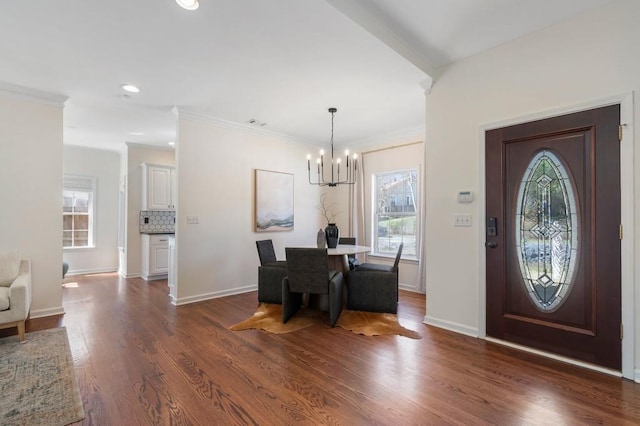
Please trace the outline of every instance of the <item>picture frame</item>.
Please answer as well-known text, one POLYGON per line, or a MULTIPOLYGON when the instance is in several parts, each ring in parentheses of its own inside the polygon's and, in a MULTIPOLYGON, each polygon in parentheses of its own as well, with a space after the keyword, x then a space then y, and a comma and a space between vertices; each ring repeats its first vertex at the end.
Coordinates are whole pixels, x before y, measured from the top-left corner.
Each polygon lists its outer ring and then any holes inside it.
POLYGON ((292 231, 294 228, 294 175, 290 173, 255 169, 255 207, 254 224, 255 232, 273 232, 292 231))

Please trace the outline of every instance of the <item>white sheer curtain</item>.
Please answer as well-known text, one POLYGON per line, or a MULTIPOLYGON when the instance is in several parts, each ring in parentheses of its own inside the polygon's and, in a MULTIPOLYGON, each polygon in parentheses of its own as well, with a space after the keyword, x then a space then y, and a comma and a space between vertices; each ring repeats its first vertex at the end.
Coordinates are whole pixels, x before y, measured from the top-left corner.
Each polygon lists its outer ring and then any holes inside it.
POLYGON ((359 155, 356 184, 350 186, 349 202, 350 218, 350 227, 351 235, 355 236, 358 245, 368 245, 371 243, 367 239, 365 229, 364 189, 364 168, 365 168, 363 155, 359 155))

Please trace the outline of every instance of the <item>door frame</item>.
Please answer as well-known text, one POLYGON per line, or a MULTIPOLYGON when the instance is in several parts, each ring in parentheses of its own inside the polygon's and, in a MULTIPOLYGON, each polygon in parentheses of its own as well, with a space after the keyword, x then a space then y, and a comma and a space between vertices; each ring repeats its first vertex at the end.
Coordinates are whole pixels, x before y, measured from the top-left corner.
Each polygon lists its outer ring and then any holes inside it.
MULTIPOLYGON (((576 105, 554 109, 485 124, 479 127, 480 162, 479 167, 478 212, 479 292, 479 306, 478 333, 480 338, 596 370, 634 380, 635 370, 634 265, 635 256, 634 243, 635 234, 634 229, 634 152, 633 107, 634 91, 576 105), (562 356, 548 353, 492 338, 486 336, 486 251, 484 245, 486 238, 484 225, 486 221, 485 180, 485 131, 587 110, 608 106, 620 103, 620 119, 623 126, 620 157, 621 197, 621 222, 625 233, 621 243, 621 310, 624 329, 622 344, 622 368, 621 372, 591 365, 562 356)), ((640 382, 640 370, 638 379, 640 382)))

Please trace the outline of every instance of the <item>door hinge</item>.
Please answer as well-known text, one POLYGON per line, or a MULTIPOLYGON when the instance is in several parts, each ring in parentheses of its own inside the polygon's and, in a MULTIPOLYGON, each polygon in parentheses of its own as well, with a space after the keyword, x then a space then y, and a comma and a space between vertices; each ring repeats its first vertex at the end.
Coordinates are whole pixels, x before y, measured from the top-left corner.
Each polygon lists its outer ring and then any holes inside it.
POLYGON ((623 226, 621 223, 619 226, 619 239, 622 240, 623 238, 623 226))
POLYGON ((623 126, 621 125, 619 125, 618 133, 619 141, 621 141, 623 136, 623 126))
POLYGON ((623 323, 621 323, 620 326, 620 339, 623 340, 624 333, 623 332, 623 323))

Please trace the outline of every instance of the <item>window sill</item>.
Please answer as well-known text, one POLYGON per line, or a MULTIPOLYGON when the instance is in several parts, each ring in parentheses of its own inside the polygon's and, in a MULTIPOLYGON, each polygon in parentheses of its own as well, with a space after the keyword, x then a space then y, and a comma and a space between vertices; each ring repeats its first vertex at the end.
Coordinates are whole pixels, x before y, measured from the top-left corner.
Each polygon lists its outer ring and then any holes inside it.
MULTIPOLYGON (((371 258, 376 259, 383 259, 388 260, 392 262, 395 260, 395 255, 391 255, 372 253, 367 253, 367 259, 371 258)), ((412 258, 401 258, 400 261, 402 263, 418 264, 419 263, 418 259, 412 258)))
POLYGON ((96 249, 96 246, 87 246, 83 247, 63 247, 63 251, 73 252, 78 251, 90 251, 96 249))

